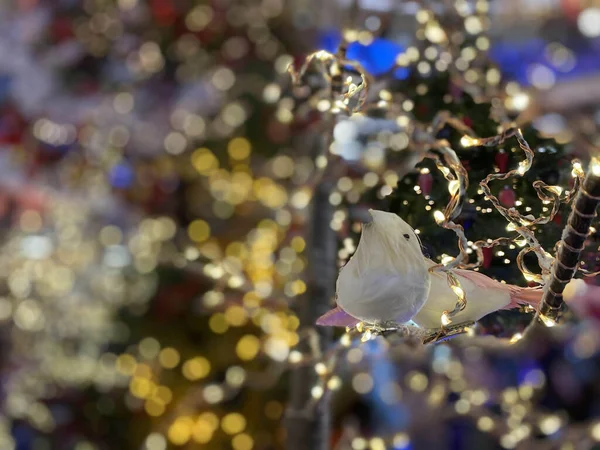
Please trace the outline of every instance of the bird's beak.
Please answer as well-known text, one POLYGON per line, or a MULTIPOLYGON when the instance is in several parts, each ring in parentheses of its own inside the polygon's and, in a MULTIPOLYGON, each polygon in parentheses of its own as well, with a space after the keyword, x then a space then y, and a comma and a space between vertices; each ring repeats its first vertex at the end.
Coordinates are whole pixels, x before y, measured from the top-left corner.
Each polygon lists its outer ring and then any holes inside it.
POLYGON ((362 223, 365 224, 372 224, 375 220, 375 212, 373 209, 369 209, 368 212, 369 213, 366 217, 366 220, 362 223))

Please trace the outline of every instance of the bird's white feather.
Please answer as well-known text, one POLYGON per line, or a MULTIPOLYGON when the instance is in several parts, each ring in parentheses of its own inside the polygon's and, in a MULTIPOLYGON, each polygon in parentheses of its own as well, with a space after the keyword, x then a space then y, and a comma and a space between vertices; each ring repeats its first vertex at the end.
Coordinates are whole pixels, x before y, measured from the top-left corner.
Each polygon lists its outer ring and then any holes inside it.
POLYGON ((418 239, 411 227, 394 214, 380 211, 371 211, 373 222, 364 225, 360 240, 356 252, 339 274, 337 285, 337 301, 340 307, 349 314, 361 320, 371 322, 391 321, 405 322, 411 319, 425 303, 429 290, 429 277, 418 239))

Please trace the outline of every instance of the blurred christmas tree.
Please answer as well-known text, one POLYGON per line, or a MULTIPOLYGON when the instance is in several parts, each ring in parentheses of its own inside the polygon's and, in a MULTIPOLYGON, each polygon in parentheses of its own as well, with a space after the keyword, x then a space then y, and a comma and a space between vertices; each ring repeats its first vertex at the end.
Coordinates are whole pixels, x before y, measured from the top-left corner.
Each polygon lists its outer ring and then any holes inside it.
MULTIPOLYGON (((127 301, 134 298, 130 279, 143 278, 147 302, 116 301, 121 297, 97 296, 107 311, 101 318, 117 331, 104 333, 89 371, 113 370, 114 379, 99 387, 88 380, 68 384, 60 378, 45 379, 50 388, 36 409, 55 419, 52 428, 5 407, 3 448, 47 448, 164 450, 168 447, 256 449, 279 448, 283 437, 280 422, 286 390, 279 382, 291 347, 298 343, 298 321, 281 298, 292 298, 306 289, 299 276, 304 268, 302 222, 282 208, 288 201, 287 185, 294 174, 295 163, 288 154, 292 107, 277 107, 287 66, 292 59, 280 37, 286 21, 282 2, 119 1, 101 2, 35 2, 6 7, 6 30, 20 39, 13 50, 21 52, 24 63, 9 66, 12 83, 37 73, 39 89, 13 89, 0 118, 0 138, 27 176, 20 183, 50 183, 61 191, 75 192, 85 202, 109 198, 133 215, 101 208, 93 230, 85 235, 100 249, 116 254, 99 262, 100 268, 77 273, 77 284, 91 284, 106 271, 112 274, 114 259, 123 258, 131 265, 122 269, 127 301), (30 33, 18 34, 22 22, 30 33)), ((30 339, 54 344, 61 351, 70 345, 57 337, 48 323, 59 322, 46 310, 47 334, 33 333, 30 339)), ((12 365, 26 353, 24 341, 2 365, 8 379, 18 373, 12 365)), ((2 280, 9 279, 20 257, 15 250, 7 253, 2 280)), ((62 362, 49 353, 42 360, 43 372, 62 362)), ((74 314, 83 314, 94 306, 90 295, 74 314)), ((58 210, 38 217, 46 227, 58 210)), ((17 224, 21 211, 6 217, 17 224)), ((18 399, 22 392, 15 388, 10 396, 18 399)), ((6 38, 0 50, 10 52, 6 38)))

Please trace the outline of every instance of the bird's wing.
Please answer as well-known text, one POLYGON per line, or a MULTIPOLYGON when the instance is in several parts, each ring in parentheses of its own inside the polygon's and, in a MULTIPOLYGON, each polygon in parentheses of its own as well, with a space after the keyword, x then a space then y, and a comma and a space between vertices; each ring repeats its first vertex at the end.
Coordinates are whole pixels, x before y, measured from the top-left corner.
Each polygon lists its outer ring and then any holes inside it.
POLYGON ((343 270, 338 280, 337 302, 346 312, 363 321, 374 322, 394 320, 400 323, 411 319, 426 301, 429 290, 429 277, 423 279, 416 274, 409 273, 403 276, 393 272, 371 271, 358 276, 350 271, 343 270))
MULTIPOLYGON (((454 270, 466 294, 467 304, 465 309, 452 318, 455 323, 478 320, 487 314, 506 307, 510 303, 511 295, 509 286, 498 282, 478 272, 466 270, 454 270)), ((457 298, 448 285, 446 275, 439 272, 431 273, 431 290, 427 301, 413 320, 421 326, 427 328, 436 328, 440 326, 440 320, 443 312, 452 310, 456 304, 457 298)))

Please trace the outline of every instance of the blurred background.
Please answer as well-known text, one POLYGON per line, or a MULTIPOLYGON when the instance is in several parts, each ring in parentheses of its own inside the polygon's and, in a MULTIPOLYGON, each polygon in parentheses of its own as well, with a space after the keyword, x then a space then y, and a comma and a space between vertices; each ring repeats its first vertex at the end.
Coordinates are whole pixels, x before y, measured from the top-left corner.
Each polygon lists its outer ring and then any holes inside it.
MULTIPOLYGON (((572 158, 588 159, 600 143, 600 7, 590 0, 455 1, 323 0, 0 0, 0 450, 275 449, 290 449, 513 448, 530 438, 553 436, 581 410, 582 422, 599 413, 595 400, 598 362, 586 364, 584 373, 560 372, 572 391, 545 404, 549 411, 533 416, 542 423, 525 434, 515 418, 501 434, 493 435, 490 416, 478 413, 462 424, 445 417, 427 418, 435 394, 454 404, 458 397, 440 395, 428 371, 451 363, 445 346, 396 355, 380 340, 353 347, 333 369, 324 357, 338 332, 312 328, 315 318, 332 305, 337 270, 352 255, 368 207, 396 211, 420 232, 427 253, 438 261, 457 250, 452 233, 436 228, 431 209, 447 202, 446 185, 432 163, 422 164, 407 123, 426 129, 441 110, 448 110, 481 136, 495 135, 501 125, 516 120, 538 156, 529 177, 502 185, 502 203, 543 211, 530 182, 540 179, 569 188, 572 158), (365 101, 397 103, 401 112, 332 113, 332 92, 323 86, 323 69, 312 65, 294 88, 287 67, 298 67, 317 49, 335 53, 344 41, 348 60, 359 62, 371 84, 365 101), (301 406, 321 400, 311 414, 301 406), (324 391, 340 391, 333 399, 324 391)), ((511 146, 458 153, 473 177, 472 204, 460 218, 471 240, 504 235, 507 222, 487 210, 476 183, 488 173, 508 170, 522 158, 511 146)), ((597 347, 588 336, 574 356, 557 350, 546 366, 535 363, 533 356, 498 357, 488 370, 505 375, 493 388, 502 389, 527 381, 539 387, 545 370, 562 358, 595 358, 597 347)), ((485 253, 484 273, 520 285, 528 284, 516 266, 513 248, 485 253)), ((510 337, 525 327, 532 313, 504 311, 482 320, 480 334, 510 337)), ((565 224, 566 211, 544 228, 543 238, 549 252, 565 224)), ((458 148, 462 133, 446 126, 436 134, 458 148)), ((585 259, 590 269, 596 268, 598 243, 593 233, 585 259)), ((600 438, 600 427, 578 446, 563 447, 567 433, 552 443, 557 448, 592 448, 590 436, 600 438)), ((457 359, 450 379, 461 379, 461 366, 457 359)), ((467 388, 455 381, 453 396, 467 388)), ((473 406, 486 402, 469 394, 473 406)), ((492 382, 479 376, 481 387, 492 382)))

